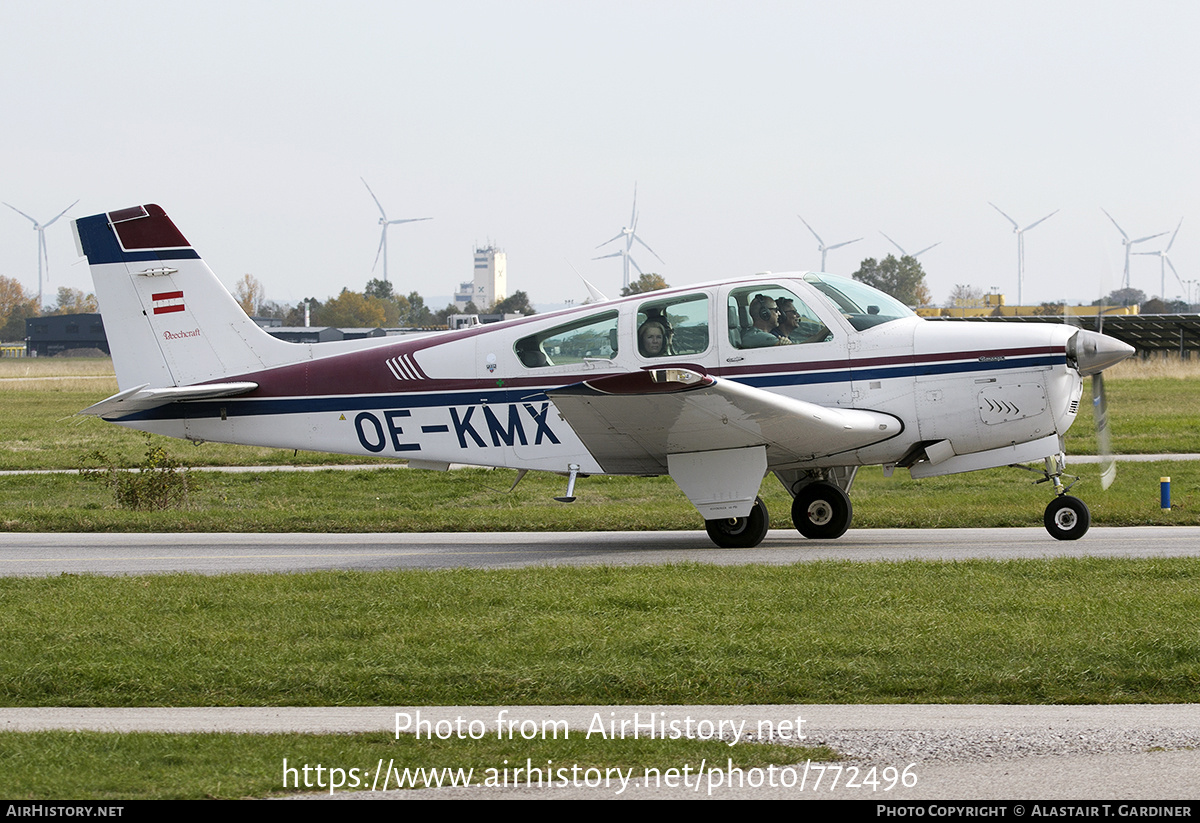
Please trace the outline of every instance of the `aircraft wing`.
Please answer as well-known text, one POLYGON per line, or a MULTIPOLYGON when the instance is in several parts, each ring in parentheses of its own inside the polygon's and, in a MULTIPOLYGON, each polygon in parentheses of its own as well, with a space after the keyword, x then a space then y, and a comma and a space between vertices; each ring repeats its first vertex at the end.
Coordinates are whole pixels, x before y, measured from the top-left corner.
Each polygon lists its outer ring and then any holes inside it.
POLYGON ((602 378, 547 391, 559 411, 607 473, 668 474, 667 456, 765 446, 768 466, 807 461, 867 446, 899 434, 904 427, 900 420, 884 413, 827 407, 787 397, 733 381, 680 368, 664 368, 602 378))
POLYGON ((179 387, 150 388, 148 383, 118 393, 80 411, 77 415, 97 416, 114 421, 129 414, 179 401, 209 399, 244 394, 257 388, 258 384, 254 382, 232 382, 179 387))

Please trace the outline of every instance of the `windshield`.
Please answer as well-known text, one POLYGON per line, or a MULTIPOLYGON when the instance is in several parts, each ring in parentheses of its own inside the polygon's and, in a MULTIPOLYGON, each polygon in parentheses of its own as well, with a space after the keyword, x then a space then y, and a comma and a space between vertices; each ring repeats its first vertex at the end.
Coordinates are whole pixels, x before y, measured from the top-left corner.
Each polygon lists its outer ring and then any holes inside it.
POLYGON ((833 306, 841 314, 847 318, 854 328, 861 331, 871 327, 902 318, 916 316, 913 311, 894 298, 863 283, 847 278, 826 274, 809 273, 804 276, 804 280, 814 286, 833 306))

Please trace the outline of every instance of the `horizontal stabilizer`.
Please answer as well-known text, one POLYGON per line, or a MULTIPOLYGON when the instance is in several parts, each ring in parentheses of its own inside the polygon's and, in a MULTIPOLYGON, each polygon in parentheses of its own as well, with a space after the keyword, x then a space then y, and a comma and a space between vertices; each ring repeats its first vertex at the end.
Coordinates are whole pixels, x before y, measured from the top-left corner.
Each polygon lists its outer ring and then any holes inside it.
POLYGON ((80 411, 77 415, 96 416, 112 420, 133 413, 179 401, 201 400, 245 394, 259 387, 256 382, 232 382, 180 387, 150 388, 145 384, 120 392, 80 411))

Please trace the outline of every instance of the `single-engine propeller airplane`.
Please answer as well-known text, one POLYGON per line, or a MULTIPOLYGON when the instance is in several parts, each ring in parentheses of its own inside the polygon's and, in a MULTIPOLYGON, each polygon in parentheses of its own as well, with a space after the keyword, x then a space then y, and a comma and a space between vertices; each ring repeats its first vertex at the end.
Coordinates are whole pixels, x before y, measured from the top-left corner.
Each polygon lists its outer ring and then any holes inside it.
POLYGON ((1134 349, 1107 336, 1063 325, 958 324, 925 321, 894 299, 857 281, 820 273, 770 274, 646 293, 491 325, 396 338, 303 344, 276 340, 251 321, 160 207, 147 204, 74 220, 80 252, 88 258, 121 390, 81 412, 134 428, 185 439, 405 458, 414 468, 443 469, 458 463, 546 471, 566 475, 568 502, 578 477, 595 474, 670 475, 701 514, 711 539, 722 547, 754 547, 766 534, 769 516, 757 492, 768 471, 791 493, 793 524, 807 538, 840 538, 852 521, 849 492, 859 466, 903 467, 919 478, 1036 462, 1056 492, 1043 515, 1047 531, 1057 539, 1079 539, 1090 527, 1087 506, 1066 493, 1063 437, 1080 407, 1083 377, 1092 376, 1097 421, 1104 425, 1102 370, 1128 357, 1134 349))

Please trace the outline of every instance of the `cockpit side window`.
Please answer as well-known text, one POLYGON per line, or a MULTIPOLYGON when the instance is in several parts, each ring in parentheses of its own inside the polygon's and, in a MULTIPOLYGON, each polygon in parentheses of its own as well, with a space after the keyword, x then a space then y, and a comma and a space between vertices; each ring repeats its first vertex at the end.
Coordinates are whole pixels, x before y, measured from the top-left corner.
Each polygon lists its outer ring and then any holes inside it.
POLYGON ((914 312, 895 298, 865 284, 848 278, 825 274, 809 273, 803 278, 818 290, 859 332, 897 319, 914 316, 914 312))
POLYGON ((700 294, 647 301, 639 306, 637 318, 636 341, 638 354, 645 359, 672 356, 692 356, 707 350, 709 342, 708 295, 700 294))
POLYGON ((613 310, 597 315, 593 315, 519 339, 514 343, 514 350, 521 363, 527 368, 535 368, 576 363, 589 359, 612 359, 616 353, 618 312, 613 310))
POLYGON ((727 310, 730 342, 738 349, 759 348, 783 345, 817 343, 832 340, 832 333, 806 303, 789 290, 779 286, 765 285, 736 289, 729 294, 727 310))

